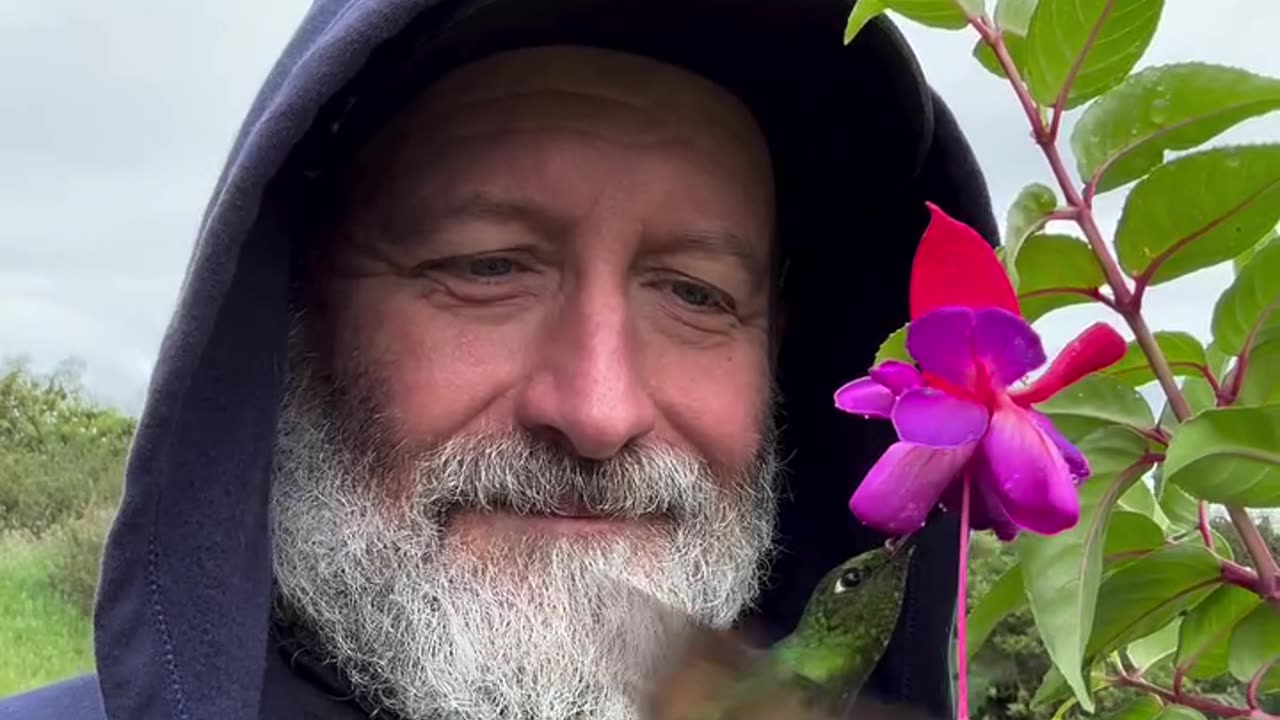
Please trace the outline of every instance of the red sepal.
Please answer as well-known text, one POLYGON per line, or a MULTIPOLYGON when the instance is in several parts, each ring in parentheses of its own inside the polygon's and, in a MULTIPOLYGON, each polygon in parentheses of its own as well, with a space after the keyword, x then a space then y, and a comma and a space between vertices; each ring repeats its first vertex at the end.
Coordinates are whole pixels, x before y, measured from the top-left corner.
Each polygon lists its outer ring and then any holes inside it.
POLYGON ((1053 362, 1047 371, 1027 388, 1009 394, 1012 400, 1023 407, 1043 401, 1086 376, 1110 366, 1122 359, 1127 350, 1127 344, 1121 335, 1108 324, 1100 322, 1092 325, 1069 343, 1053 362))
POLYGON ((972 228, 950 217, 933 203, 926 202, 932 218, 918 246, 913 265, 910 286, 910 313, 913 320, 935 309, 946 306, 960 306, 974 309, 997 307, 1021 315, 1017 298, 1008 276, 991 246, 972 228))

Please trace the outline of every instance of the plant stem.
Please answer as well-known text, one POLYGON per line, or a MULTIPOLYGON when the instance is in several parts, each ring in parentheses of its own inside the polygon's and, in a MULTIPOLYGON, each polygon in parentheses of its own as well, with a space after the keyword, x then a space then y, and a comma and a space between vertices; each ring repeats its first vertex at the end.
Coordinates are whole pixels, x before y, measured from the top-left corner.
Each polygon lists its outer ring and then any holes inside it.
POLYGON ((1271 553, 1264 538, 1244 508, 1234 505, 1227 505, 1227 511, 1254 563, 1258 578, 1258 592, 1274 606, 1280 609, 1280 568, 1271 553))
POLYGON ((1259 708, 1258 692, 1261 682, 1275 664, 1275 660, 1261 666, 1248 683, 1246 697, 1249 706, 1255 710, 1259 708))
POLYGON ((970 530, 970 498, 971 486, 970 477, 966 474, 962 481, 962 493, 960 513, 959 562, 956 620, 957 688, 957 720, 968 720, 969 714, 967 671, 967 580, 970 530))
POLYGON ((1109 677, 1109 685, 1137 689, 1157 696, 1168 702, 1178 704, 1225 718, 1238 717, 1245 717, 1257 720, 1275 720, 1277 716, 1271 715, 1255 708, 1230 706, 1204 698, 1177 693, 1155 685, 1139 677, 1123 675, 1109 677))
MULTIPOLYGON (((1097 226, 1092 209, 1092 195, 1086 200, 1077 189, 1067 171, 1053 133, 1043 122, 1028 89, 1011 57, 1000 33, 981 20, 975 20, 970 23, 992 49, 1020 103, 1032 128, 1036 142, 1043 152, 1062 191, 1068 206, 1076 211, 1076 219, 1101 267, 1113 295, 1115 306, 1130 327, 1154 372, 1178 422, 1184 422, 1192 416, 1189 404, 1176 383, 1172 370, 1141 313, 1142 294, 1132 291, 1097 226)), ((1259 575, 1259 589, 1266 593, 1262 596, 1280 609, 1280 569, 1252 520, 1242 506, 1228 505, 1227 509, 1232 521, 1249 551, 1259 575)), ((1237 379, 1232 390, 1239 388, 1237 379)), ((1063 89, 1064 96, 1069 90, 1069 86, 1063 89)))
POLYGON ((1208 512, 1208 506, 1206 502, 1202 500, 1198 503, 1199 532, 1206 547, 1212 551, 1214 548, 1214 541, 1212 536, 1208 512))

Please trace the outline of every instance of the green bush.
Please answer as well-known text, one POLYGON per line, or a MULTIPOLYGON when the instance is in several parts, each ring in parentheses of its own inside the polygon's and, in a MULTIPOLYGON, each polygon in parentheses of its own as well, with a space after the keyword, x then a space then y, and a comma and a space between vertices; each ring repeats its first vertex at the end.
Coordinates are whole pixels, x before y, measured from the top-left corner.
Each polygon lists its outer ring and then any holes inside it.
POLYGON ((51 567, 49 573, 50 582, 59 595, 87 615, 92 612, 100 570, 102 554, 106 536, 114 516, 114 506, 91 507, 80 517, 56 527, 46 534, 46 539, 50 546, 51 567))
POLYGON ((135 421, 112 410, 98 406, 84 395, 75 373, 65 370, 48 377, 39 377, 19 363, 10 363, 8 369, 0 372, 0 532, 20 530, 39 534, 59 523, 79 517, 91 507, 115 505, 121 490, 125 457, 135 421))

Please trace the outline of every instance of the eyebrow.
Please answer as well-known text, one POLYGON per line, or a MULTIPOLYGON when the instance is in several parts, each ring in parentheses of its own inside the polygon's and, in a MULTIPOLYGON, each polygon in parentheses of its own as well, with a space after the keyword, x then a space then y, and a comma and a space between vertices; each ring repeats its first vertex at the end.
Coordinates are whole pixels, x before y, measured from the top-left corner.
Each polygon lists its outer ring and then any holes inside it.
POLYGON ((515 224, 524 226, 540 237, 550 240, 566 235, 571 225, 570 220, 533 201, 520 198, 504 197, 482 192, 473 192, 460 198, 437 212, 430 214, 427 224, 428 236, 441 226, 450 222, 469 221, 481 221, 508 224, 515 224))
POLYGON ((659 255, 667 255, 685 252, 714 257, 726 257, 737 261, 757 285, 765 283, 769 275, 768 258, 746 237, 731 230, 710 229, 680 232, 660 239, 659 246, 650 254, 659 255))

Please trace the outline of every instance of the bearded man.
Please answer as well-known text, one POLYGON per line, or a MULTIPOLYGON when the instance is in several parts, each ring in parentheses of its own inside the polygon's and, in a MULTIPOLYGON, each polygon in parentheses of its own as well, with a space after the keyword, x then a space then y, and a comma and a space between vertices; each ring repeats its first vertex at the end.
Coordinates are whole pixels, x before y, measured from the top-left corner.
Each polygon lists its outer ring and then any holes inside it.
MULTIPOLYGON (((846 498, 890 438, 833 410, 830 393, 869 366, 879 340, 905 320, 905 277, 931 201, 995 238, 984 185, 963 139, 890 23, 878 20, 847 48, 840 41, 847 6, 837 0, 564 0, 554 3, 322 0, 315 4, 252 107, 208 210, 131 453, 124 500, 109 540, 95 616, 97 672, 0 704, 0 717, 357 720, 639 718, 638 687, 668 660, 674 614, 719 629, 750 621, 775 637, 791 629, 817 579, 834 564, 883 540, 850 517, 846 498)), ((940 519, 920 530, 901 621, 869 691, 942 717, 951 713, 948 641, 954 596, 954 530, 940 519)))

